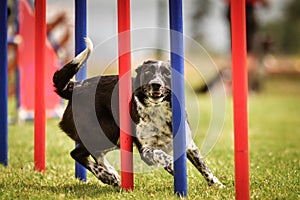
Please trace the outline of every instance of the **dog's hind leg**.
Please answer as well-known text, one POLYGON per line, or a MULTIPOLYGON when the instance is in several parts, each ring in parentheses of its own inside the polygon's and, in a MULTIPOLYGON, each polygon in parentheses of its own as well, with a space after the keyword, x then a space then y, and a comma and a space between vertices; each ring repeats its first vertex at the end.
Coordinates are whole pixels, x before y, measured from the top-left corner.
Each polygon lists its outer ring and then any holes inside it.
POLYGON ((221 188, 225 186, 219 181, 217 177, 215 177, 204 161, 199 149, 198 148, 194 143, 195 142, 191 141, 187 148, 187 157, 203 176, 206 180, 208 182, 209 186, 216 186, 221 188))
POLYGON ((94 167, 98 169, 98 173, 96 177, 105 183, 116 186, 121 186, 120 179, 120 177, 118 173, 109 163, 106 159, 105 157, 105 153, 103 153, 97 158, 93 157, 96 162, 97 162, 97 166, 96 167, 94 167))
MULTIPOLYGON (((72 158, 78 162, 92 173, 93 173, 95 177, 96 177, 104 183, 107 184, 115 186, 120 186, 120 180, 119 176, 116 172, 112 170, 107 168, 108 167, 101 163, 95 163, 89 160, 90 153, 87 150, 84 146, 80 145, 74 149, 71 153, 72 158)), ((96 160, 100 160, 102 159, 98 159, 96 160)))
POLYGON ((90 154, 85 147, 80 144, 81 145, 79 145, 70 153, 71 157, 79 163, 86 168, 88 168, 88 164, 90 161, 89 162, 88 158, 90 154))

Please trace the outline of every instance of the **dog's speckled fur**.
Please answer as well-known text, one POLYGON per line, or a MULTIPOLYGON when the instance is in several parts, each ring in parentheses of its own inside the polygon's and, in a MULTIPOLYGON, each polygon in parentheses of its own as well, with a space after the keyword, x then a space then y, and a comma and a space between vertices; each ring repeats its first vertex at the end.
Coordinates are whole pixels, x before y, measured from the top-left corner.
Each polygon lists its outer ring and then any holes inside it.
MULTIPOLYGON (((103 76, 95 78, 91 78, 78 83, 70 80, 77 72, 87 59, 92 50, 93 45, 89 39, 86 39, 87 48, 70 62, 54 74, 53 79, 57 94, 69 101, 60 124, 61 129, 80 145, 71 152, 72 157, 86 168, 104 183, 116 186, 120 186, 120 177, 114 168, 109 164, 105 158, 105 154, 109 151, 118 148, 119 132, 118 122, 119 122, 118 114, 119 107, 118 103, 112 104, 112 100, 113 92, 118 82, 118 76, 103 76), (99 154, 95 158, 87 149, 79 136, 74 122, 72 106, 72 96, 76 88, 77 97, 85 99, 88 101, 94 101, 97 119, 104 133, 99 135, 106 142, 108 138, 110 143, 105 143, 97 144, 99 154), (92 100, 86 95, 92 92, 91 85, 96 86, 96 90, 95 99, 92 100), (89 158, 90 154, 95 159, 93 163, 89 158)), ((164 167, 171 174, 173 174, 172 138, 171 81, 171 71, 169 62, 157 61, 150 60, 145 62, 136 69, 137 74, 133 81, 134 90, 132 95, 130 115, 133 121, 133 141, 140 153, 142 160, 149 165, 156 165, 164 167)), ((207 180, 208 184, 223 187, 223 185, 212 173, 203 160, 199 150, 192 140, 191 130, 186 120, 187 157, 203 176, 207 180)), ((94 129, 89 122, 89 113, 80 112, 81 125, 85 126, 85 131, 94 129)))

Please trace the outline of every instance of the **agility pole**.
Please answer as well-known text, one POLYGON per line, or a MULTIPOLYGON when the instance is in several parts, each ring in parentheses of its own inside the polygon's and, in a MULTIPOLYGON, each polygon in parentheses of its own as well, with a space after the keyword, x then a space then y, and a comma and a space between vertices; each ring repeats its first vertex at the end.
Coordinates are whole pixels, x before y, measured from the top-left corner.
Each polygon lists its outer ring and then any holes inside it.
POLYGON ((35 97, 34 128, 34 152, 35 170, 42 172, 45 171, 45 132, 46 128, 45 126, 46 122, 45 103, 45 61, 46 39, 46 0, 35 1, 35 97))
MULTIPOLYGON (((84 39, 85 38, 87 34, 86 27, 86 21, 87 15, 86 10, 87 12, 86 4, 86 0, 75 0, 75 56, 85 49, 86 47, 84 39)), ((86 170, 82 165, 77 162, 75 164, 75 177, 83 181, 87 180, 86 174, 86 170)), ((86 62, 76 75, 76 81, 80 81, 86 79, 86 62)), ((77 145, 79 144, 74 144, 77 145)))
POLYGON ((7 50, 7 0, 4 0, 0 1, 0 36, 1 34, 0 41, 0 97, 1 95, 0 102, 0 111, 1 109, 0 116, 0 163, 7 167, 8 163, 8 110, 8 73, 7 50))
POLYGON ((184 57, 183 34, 183 27, 182 4, 182 0, 169 0, 170 31, 171 49, 172 83, 172 116, 173 124, 172 122, 173 130, 173 144, 174 166, 174 193, 184 197, 187 196, 187 183, 186 160, 186 153, 185 112, 185 105, 184 82, 184 57))
POLYGON ((245 0, 231 0, 231 22, 232 44, 232 50, 233 94, 234 116, 234 141, 235 163, 235 176, 236 198, 237 199, 245 200, 250 199, 249 184, 249 162, 248 139, 248 112, 247 107, 248 103, 247 72, 247 61, 246 38, 246 29, 245 6, 245 0))
POLYGON ((119 100, 120 122, 120 137, 121 159, 121 187, 127 191, 129 190, 133 190, 134 186, 133 175, 133 158, 132 151, 133 147, 132 145, 131 124, 131 120, 129 111, 130 107, 130 102, 132 93, 131 72, 131 50, 130 27, 130 0, 118 0, 118 51, 119 73, 119 100))

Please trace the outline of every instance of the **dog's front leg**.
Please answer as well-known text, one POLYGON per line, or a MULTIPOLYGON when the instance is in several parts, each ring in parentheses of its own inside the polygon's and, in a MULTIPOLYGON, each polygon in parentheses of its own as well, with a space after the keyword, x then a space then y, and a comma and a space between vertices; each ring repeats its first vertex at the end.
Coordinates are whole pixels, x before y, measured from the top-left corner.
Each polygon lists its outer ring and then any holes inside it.
POLYGON ((218 178, 213 175, 213 174, 204 161, 199 149, 198 148, 194 143, 195 142, 191 141, 187 148, 187 156, 188 158, 192 163, 199 171, 203 176, 206 180, 208 182, 209 186, 216 186, 222 188, 225 186, 220 182, 218 178))
POLYGON ((163 151, 158 149, 152 149, 148 147, 142 147, 140 151, 141 156, 142 160, 146 162, 149 165, 156 165, 163 166, 166 171, 173 175, 173 160, 172 156, 169 155, 163 151))

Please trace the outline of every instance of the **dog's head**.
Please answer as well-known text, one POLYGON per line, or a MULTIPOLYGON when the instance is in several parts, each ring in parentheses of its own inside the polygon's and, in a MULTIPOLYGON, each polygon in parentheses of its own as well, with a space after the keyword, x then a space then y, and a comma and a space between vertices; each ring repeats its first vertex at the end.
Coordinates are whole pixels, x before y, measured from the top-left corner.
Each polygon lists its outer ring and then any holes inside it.
POLYGON ((135 79, 135 84, 136 88, 140 88, 146 97, 147 98, 153 103, 157 103, 162 102, 165 98, 170 96, 171 90, 171 68, 169 62, 168 62, 149 60, 150 61, 146 61, 140 66, 136 69, 137 75, 135 79))

